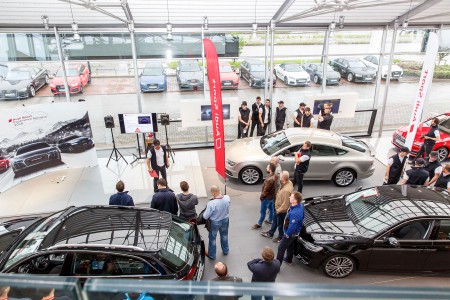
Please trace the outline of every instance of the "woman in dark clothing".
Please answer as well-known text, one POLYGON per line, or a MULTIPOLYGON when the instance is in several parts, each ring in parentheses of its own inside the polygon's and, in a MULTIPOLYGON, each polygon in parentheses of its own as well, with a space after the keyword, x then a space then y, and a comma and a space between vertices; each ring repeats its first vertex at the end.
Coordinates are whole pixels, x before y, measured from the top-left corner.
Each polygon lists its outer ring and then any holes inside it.
POLYGON ((180 183, 180 187, 182 191, 183 192, 177 195, 177 199, 180 210, 179 209, 180 213, 179 216, 187 220, 196 219, 197 215, 195 207, 198 203, 198 199, 196 195, 189 193, 189 186, 187 182, 185 181, 181 181, 180 183))

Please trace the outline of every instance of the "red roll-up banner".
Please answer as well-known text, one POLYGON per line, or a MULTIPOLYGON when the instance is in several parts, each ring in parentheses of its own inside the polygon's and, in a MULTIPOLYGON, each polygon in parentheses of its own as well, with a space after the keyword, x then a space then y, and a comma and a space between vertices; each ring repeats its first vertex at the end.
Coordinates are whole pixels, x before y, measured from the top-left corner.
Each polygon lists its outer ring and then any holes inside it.
POLYGON ((213 43, 210 39, 203 39, 205 51, 208 75, 208 79, 210 91, 211 108, 212 118, 212 128, 214 141, 215 159, 216 169, 217 173, 225 179, 226 178, 225 169, 225 147, 224 132, 223 119, 222 102, 221 85, 219 68, 217 52, 213 43))

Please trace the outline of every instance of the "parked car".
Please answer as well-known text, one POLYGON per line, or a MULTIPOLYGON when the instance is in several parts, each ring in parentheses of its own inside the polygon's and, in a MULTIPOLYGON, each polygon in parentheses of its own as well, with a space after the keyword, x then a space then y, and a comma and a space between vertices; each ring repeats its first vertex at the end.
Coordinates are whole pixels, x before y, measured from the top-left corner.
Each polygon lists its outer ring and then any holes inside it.
MULTIPOLYGON (((249 59, 243 61, 240 65, 239 71, 240 77, 248 81, 250 87, 257 87, 261 88, 265 86, 265 71, 266 69, 264 64, 262 61, 255 59, 249 59)), ((273 78, 273 86, 277 85, 276 84, 276 78, 273 78)), ((267 77, 270 78, 270 76, 267 77)))
POLYGON ((28 172, 32 170, 45 168, 51 164, 57 164, 61 163, 61 159, 60 150, 56 147, 48 144, 44 142, 36 142, 20 147, 17 151, 11 162, 11 165, 16 177, 23 175, 28 172))
MULTIPOLYGON (((150 279, 200 280, 203 274, 205 261, 205 247, 196 225, 188 222, 167 212, 144 208, 116 206, 90 206, 76 207, 72 206, 46 217, 39 217, 20 232, 3 250, 0 257, 0 272, 5 273, 23 273, 37 275, 73 276, 79 278, 82 283, 91 277, 150 279)), ((0 240, 9 238, 5 236, 0 234, 0 240)))
POLYGON ((348 276, 355 270, 397 271, 401 272, 424 271, 441 271, 450 269, 450 196, 447 191, 424 186, 396 185, 386 185, 370 188, 345 195, 317 197, 305 199, 304 229, 296 241, 294 253, 304 265, 314 268, 321 268, 329 277, 340 278, 348 276))
POLYGON ((372 147, 359 140, 355 139, 330 131, 312 128, 290 128, 259 137, 244 138, 236 140, 226 147, 226 172, 229 177, 238 178, 245 184, 255 184, 261 180, 271 157, 278 155, 282 169, 290 172, 290 176, 293 177, 295 159, 294 155, 307 139, 312 143, 312 154, 308 171, 305 176, 305 180, 332 180, 335 185, 342 187, 350 185, 356 179, 361 179, 369 177, 375 172, 374 157, 375 153, 372 147))
MULTIPOLYGON (((433 150, 438 152, 439 156, 439 160, 442 161, 448 158, 450 154, 450 112, 448 112, 443 114, 436 116, 440 121, 438 127, 440 134, 441 140, 435 143, 433 150)), ((420 135, 425 134, 429 131, 432 119, 430 118, 420 124, 417 130, 415 138, 412 146, 410 155, 415 156, 425 140, 420 135)), ((396 130, 393 134, 392 141, 391 141, 394 146, 398 148, 403 147, 405 144, 407 133, 410 126, 403 126, 396 130)))
POLYGON ((165 91, 167 90, 167 79, 166 72, 164 67, 161 63, 157 63, 153 62, 154 63, 146 63, 145 67, 140 76, 140 88, 142 92, 165 91))
POLYGON ((185 61, 181 60, 178 65, 176 71, 177 80, 179 85, 180 89, 194 89, 192 90, 202 89, 204 84, 203 77, 203 69, 199 66, 197 62, 191 61, 185 61))
POLYGON ((353 58, 338 58, 331 60, 329 64, 336 71, 341 74, 341 76, 345 78, 350 82, 373 82, 376 77, 377 70, 373 68, 366 65, 361 59, 357 58, 353 58))
MULTIPOLYGON (((314 83, 318 84, 322 83, 323 77, 323 64, 319 63, 304 63, 303 67, 313 81, 314 83)), ((338 85, 340 82, 341 77, 339 73, 333 70, 332 66, 327 65, 326 80, 326 84, 329 85, 338 85)))
POLYGON ((274 74, 287 85, 300 86, 306 86, 310 84, 310 75, 303 69, 302 65, 295 63, 284 63, 275 65, 274 70, 274 74))
POLYGON ((5 171, 9 168, 10 164, 9 160, 5 157, 4 156, 0 156, 0 172, 4 172, 5 171))
MULTIPOLYGON (((91 83, 91 74, 88 67, 82 63, 65 63, 65 68, 67 79, 68 86, 70 91, 70 94, 83 93, 84 87, 89 83, 91 83)), ((65 93, 65 89, 63 75, 63 71, 60 67, 52 80, 50 84, 51 91, 54 95, 63 94, 65 93)))
POLYGON ((0 84, 0 98, 11 99, 19 99, 23 98, 34 97, 36 93, 40 88, 49 83, 49 78, 47 70, 42 68, 28 67, 19 67, 11 69, 7 74, 6 77, 0 84))
POLYGON ((8 66, 1 64, 0 65, 0 82, 5 79, 6 76, 8 72, 8 66))
MULTIPOLYGON (((403 69, 399 66, 395 64, 392 64, 391 69, 391 80, 400 80, 400 79, 403 75, 403 69)), ((379 59, 378 57, 373 55, 369 55, 369 56, 364 57, 363 61, 369 66, 373 68, 378 69, 379 63, 379 59)), ((382 74, 382 78, 385 79, 387 78, 387 74, 389 65, 389 60, 385 58, 383 61, 382 74)))
POLYGON ((224 89, 238 89, 239 83, 239 77, 232 68, 229 63, 221 62, 219 64, 219 68, 221 83, 221 88, 224 89))
POLYGON ((66 137, 58 141, 57 146, 62 153, 66 153, 81 152, 85 151, 94 147, 95 145, 91 138, 85 137, 81 137, 76 135, 73 135, 66 137))

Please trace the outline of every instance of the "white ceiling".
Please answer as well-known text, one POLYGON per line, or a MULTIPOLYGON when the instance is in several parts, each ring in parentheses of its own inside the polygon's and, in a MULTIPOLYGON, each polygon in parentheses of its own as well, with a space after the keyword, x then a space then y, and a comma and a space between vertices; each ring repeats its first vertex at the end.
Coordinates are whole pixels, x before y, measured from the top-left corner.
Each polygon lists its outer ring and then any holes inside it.
MULTIPOLYGON (((390 25, 398 16, 403 16, 399 22, 409 18, 409 25, 450 25, 450 0, 296 0, 282 16, 277 26, 325 26, 333 20, 338 21, 339 16, 345 16, 345 26, 390 25), (321 6, 316 4, 326 2, 321 6)), ((127 1, 133 16, 136 27, 163 27, 168 21, 168 11, 170 23, 175 27, 196 27, 203 23, 203 16, 208 17, 210 27, 250 27, 255 21, 255 13, 257 23, 263 25, 269 22, 286 0, 131 0, 127 1)), ((1 0, 0 8, 0 27, 6 28, 27 27, 43 28, 41 16, 48 15, 51 25, 68 27, 72 20, 70 5, 68 0, 1 0)), ((82 27, 125 27, 124 23, 118 19, 127 20, 119 0, 70 0, 73 13, 73 19, 82 27)))

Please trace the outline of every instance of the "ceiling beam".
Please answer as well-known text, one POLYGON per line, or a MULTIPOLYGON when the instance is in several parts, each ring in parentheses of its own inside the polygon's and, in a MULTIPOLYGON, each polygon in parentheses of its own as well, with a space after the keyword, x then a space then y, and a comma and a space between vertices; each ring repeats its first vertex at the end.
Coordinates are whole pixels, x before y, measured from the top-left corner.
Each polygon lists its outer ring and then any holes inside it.
MULTIPOLYGON (((58 1, 72 4, 76 5, 81 6, 87 9, 91 9, 115 19, 120 21, 124 23, 127 23, 127 20, 125 20, 95 5, 95 2, 89 2, 91 1, 86 2, 82 0, 78 1, 70 0, 56 0, 58 1)), ((120 4, 117 5, 120 6, 120 4)))
POLYGON ((405 20, 415 16, 425 11, 435 5, 441 2, 443 0, 426 0, 421 4, 412 9, 400 16, 393 20, 391 21, 393 22, 398 19, 399 20, 405 20))
POLYGON ((277 23, 290 7, 295 1, 296 0, 285 0, 285 1, 280 7, 271 20, 277 23))

